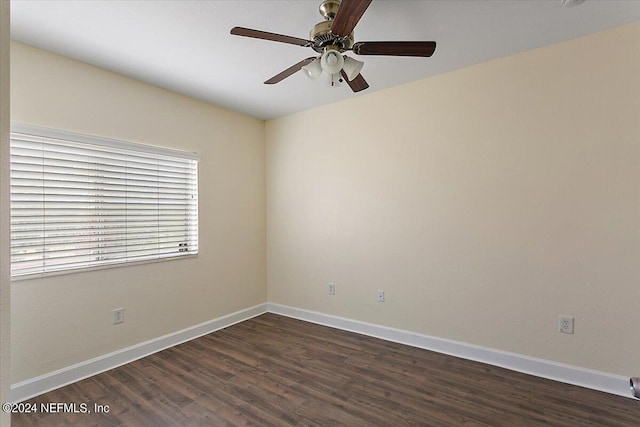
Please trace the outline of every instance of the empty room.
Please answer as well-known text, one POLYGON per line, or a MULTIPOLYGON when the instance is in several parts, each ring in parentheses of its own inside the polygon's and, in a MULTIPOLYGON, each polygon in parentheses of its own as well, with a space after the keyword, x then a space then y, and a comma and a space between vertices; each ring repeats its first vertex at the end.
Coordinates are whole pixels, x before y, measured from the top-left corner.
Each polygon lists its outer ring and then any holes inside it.
POLYGON ((0 0, 0 402, 0 426, 638 426, 640 419, 640 0, 444 0, 162 1, 0 0))

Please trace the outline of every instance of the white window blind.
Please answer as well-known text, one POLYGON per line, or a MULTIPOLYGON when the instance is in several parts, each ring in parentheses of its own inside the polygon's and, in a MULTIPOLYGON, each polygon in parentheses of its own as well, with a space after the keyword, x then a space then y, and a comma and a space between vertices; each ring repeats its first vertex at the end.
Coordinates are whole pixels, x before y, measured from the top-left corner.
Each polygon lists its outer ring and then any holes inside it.
POLYGON ((22 126, 14 126, 11 137, 11 276, 28 275, 195 254, 198 250, 198 208, 197 157, 191 153, 176 152, 155 147, 22 126))

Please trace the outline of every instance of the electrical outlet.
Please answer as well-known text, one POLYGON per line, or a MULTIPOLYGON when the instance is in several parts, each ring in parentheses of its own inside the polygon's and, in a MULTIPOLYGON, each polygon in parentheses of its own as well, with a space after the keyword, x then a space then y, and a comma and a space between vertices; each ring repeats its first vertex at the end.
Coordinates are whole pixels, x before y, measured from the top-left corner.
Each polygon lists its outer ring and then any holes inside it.
POLYGON ((335 295, 335 284, 333 283, 328 283, 327 290, 329 295, 335 295))
POLYGON ((377 293, 377 302, 384 302, 385 300, 384 294, 384 290, 378 290, 377 293))
POLYGON ((124 308, 118 308, 113 310, 113 323, 114 325, 119 324, 124 322, 124 308))
POLYGON ((569 316, 560 316, 559 319, 559 331, 563 333, 572 334, 574 333, 574 318, 569 316))

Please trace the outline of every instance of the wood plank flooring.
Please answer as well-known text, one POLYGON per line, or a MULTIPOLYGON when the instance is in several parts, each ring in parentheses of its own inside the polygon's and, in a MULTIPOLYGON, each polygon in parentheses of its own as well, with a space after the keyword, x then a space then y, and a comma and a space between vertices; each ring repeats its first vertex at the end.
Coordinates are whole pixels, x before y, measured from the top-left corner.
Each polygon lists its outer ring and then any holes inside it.
POLYGON ((28 402, 39 404, 54 402, 85 404, 90 413, 13 414, 13 426, 395 426, 401 425, 432 426, 640 426, 640 402, 522 374, 491 366, 271 314, 260 316, 35 398, 28 402), (98 414, 94 412, 94 404, 108 405, 110 412, 98 414))

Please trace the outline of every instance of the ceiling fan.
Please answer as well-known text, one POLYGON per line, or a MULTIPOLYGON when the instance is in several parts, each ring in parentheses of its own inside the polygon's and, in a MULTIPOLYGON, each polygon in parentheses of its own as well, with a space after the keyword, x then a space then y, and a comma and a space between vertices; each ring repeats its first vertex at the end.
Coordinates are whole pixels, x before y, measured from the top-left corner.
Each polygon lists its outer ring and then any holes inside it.
POLYGON ((293 65, 264 82, 266 84, 275 84, 301 70, 310 77, 323 79, 332 87, 345 80, 354 93, 369 88, 368 84, 360 73, 363 63, 343 54, 345 52, 350 51, 357 55, 374 55, 424 57, 429 57, 435 52, 436 41, 376 41, 354 42, 353 30, 373 0, 324 0, 318 8, 325 20, 315 25, 310 33, 310 40, 242 27, 233 27, 230 34, 273 41, 311 48, 321 56, 309 57, 293 65))

